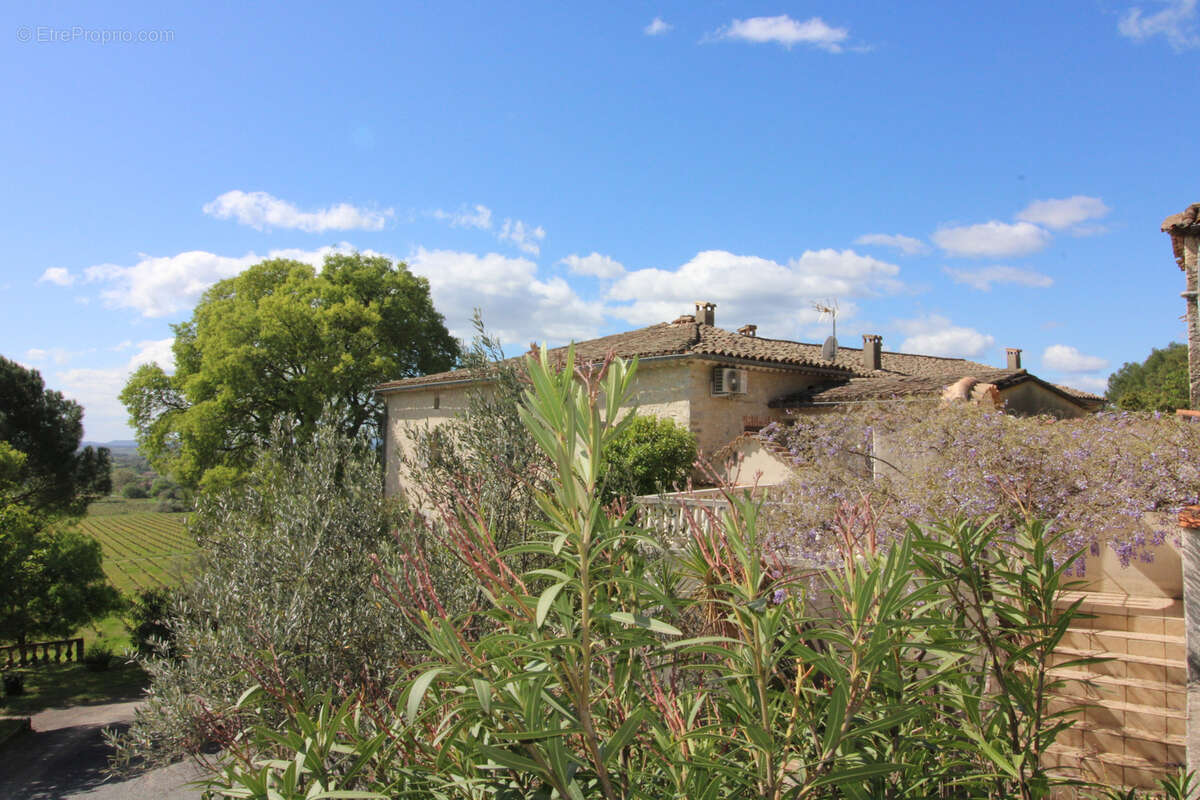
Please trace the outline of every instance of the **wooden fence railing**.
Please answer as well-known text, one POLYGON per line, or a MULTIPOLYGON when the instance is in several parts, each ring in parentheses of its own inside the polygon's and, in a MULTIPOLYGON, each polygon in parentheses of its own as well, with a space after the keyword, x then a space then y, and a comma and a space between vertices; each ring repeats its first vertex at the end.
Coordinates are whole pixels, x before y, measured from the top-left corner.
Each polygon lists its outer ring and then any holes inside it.
POLYGON ((0 667, 5 668, 53 663, 72 662, 81 662, 84 654, 83 638, 73 638, 60 640, 0 646, 0 667))

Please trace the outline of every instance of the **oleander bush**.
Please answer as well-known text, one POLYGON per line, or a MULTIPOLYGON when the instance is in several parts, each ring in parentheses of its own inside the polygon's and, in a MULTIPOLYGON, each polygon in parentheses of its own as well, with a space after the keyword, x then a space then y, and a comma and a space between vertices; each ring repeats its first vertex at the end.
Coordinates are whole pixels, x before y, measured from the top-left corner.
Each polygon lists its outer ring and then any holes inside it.
POLYGON ((255 721, 226 741, 217 772, 206 784, 214 796, 266 798, 334 797, 445 798, 687 798, 701 800, 744 798, 1044 798, 1066 779, 1043 769, 1041 755, 1071 723, 1071 711, 1051 711, 1048 696, 1062 685, 1047 665, 1078 608, 1059 603, 1078 552, 1062 556, 1064 535, 1029 515, 1019 525, 997 516, 950 515, 938 523, 907 525, 901 535, 883 536, 877 511, 862 498, 839 505, 830 526, 840 557, 817 570, 787 561, 771 545, 755 501, 731 494, 728 514, 694 519, 683 552, 667 553, 637 525, 635 515, 603 499, 604 450, 632 420, 619 412, 637 366, 613 360, 604 370, 554 369, 544 353, 532 360, 520 417, 551 469, 535 496, 537 533, 507 548, 500 546, 487 509, 470 496, 407 544, 395 570, 377 560, 393 615, 418 633, 421 655, 391 691, 298 692, 278 652, 263 656, 253 673, 258 682, 220 713, 255 721), (436 555, 447 552, 479 588, 475 601, 460 609, 441 596, 436 555))

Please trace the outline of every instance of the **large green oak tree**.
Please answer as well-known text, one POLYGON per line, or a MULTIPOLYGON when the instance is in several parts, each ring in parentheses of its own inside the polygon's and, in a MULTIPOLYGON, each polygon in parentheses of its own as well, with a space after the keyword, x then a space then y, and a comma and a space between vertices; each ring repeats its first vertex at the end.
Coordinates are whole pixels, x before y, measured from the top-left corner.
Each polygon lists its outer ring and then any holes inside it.
POLYGON ((267 260, 208 288, 188 321, 173 326, 175 367, 173 375, 154 363, 135 370, 121 394, 142 452, 156 468, 187 486, 209 488, 235 483, 252 464, 263 446, 289 446, 270 441, 273 420, 284 419, 291 436, 304 440, 325 410, 347 436, 363 431, 382 437, 383 405, 372 389, 381 381, 446 370, 454 366, 460 350, 432 303, 428 282, 386 258, 355 253, 328 255, 320 271, 299 261, 267 260))

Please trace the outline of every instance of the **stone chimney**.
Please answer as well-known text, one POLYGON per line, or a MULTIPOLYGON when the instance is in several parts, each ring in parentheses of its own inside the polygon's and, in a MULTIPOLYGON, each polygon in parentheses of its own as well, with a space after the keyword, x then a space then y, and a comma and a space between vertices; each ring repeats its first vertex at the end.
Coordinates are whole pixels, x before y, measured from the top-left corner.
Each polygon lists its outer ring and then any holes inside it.
POLYGON ((878 335, 863 335, 863 346, 862 350, 863 362, 863 369, 866 371, 878 370, 882 368, 882 336, 878 335))
POLYGON ((744 336, 751 337, 756 337, 757 326, 754 324, 746 324, 738 329, 738 333, 744 336))
POLYGON ((1175 260, 1185 275, 1185 290, 1181 295, 1185 300, 1188 341, 1189 387, 1189 404, 1193 410, 1200 410, 1200 308, 1197 303, 1200 292, 1200 203, 1190 205, 1184 212, 1167 217, 1162 224, 1161 230, 1170 236, 1175 260))
POLYGON ((705 301, 698 301, 694 304, 696 309, 695 318, 696 323, 712 326, 715 324, 715 312, 716 304, 705 301))
POLYGON ((1021 356, 1022 350, 1018 348, 1006 348, 1007 362, 1006 368, 1009 370, 1021 370, 1021 356))

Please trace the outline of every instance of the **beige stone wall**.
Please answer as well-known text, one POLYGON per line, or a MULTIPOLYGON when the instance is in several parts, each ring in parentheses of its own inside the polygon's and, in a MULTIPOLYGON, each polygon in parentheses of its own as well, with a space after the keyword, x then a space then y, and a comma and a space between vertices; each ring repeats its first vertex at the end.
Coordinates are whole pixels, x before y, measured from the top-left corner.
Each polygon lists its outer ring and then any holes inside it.
POLYGON ((690 363, 691 429, 696 435, 701 453, 710 456, 742 433, 748 421, 764 422, 785 419, 785 413, 768 408, 769 402, 817 383, 821 379, 796 373, 764 369, 748 368, 747 394, 712 397, 711 385, 713 362, 696 360, 690 363))
POLYGON ((689 392, 691 381, 688 362, 677 360, 661 362, 650 361, 639 364, 631 404, 627 404, 625 408, 636 406, 639 413, 670 419, 686 429, 691 426, 691 406, 689 392))
POLYGON ((722 474, 726 480, 739 486, 771 486, 784 483, 794 475, 791 468, 781 457, 767 449, 756 439, 748 438, 740 441, 733 455, 737 460, 731 459, 722 466, 722 474))
POLYGON ((459 387, 435 388, 397 392, 386 395, 387 413, 387 428, 385 493, 389 496, 395 496, 405 483, 401 468, 402 455, 409 453, 411 441, 410 432, 440 425, 465 409, 467 396, 466 387, 459 387))
MULTIPOLYGON (((1085 591, 1109 593, 1137 597, 1157 597, 1179 599, 1183 596, 1182 559, 1172 533, 1163 544, 1148 549, 1155 555, 1152 562, 1134 561, 1124 568, 1110 546, 1103 545, 1098 556, 1086 554, 1085 591)), ((1147 514, 1141 526, 1148 539, 1155 524, 1162 528, 1173 529, 1172 521, 1167 514, 1147 514)), ((1113 531, 1127 537, 1135 524, 1131 521, 1128 526, 1129 531, 1113 531)))
MULTIPOLYGON (((1200 314, 1199 301, 1193 294, 1185 302, 1188 332, 1190 405, 1193 410, 1200 410, 1200 314)), ((1200 290, 1200 235, 1190 235, 1183 238, 1183 251, 1186 293, 1194 293, 1200 290)))
POLYGON ((1061 418, 1071 418, 1083 416, 1088 412, 1059 395, 1040 386, 1030 379, 1015 386, 1001 391, 1000 395, 1006 404, 1007 409, 1018 414, 1046 414, 1061 418))
MULTIPOLYGON (((440 425, 466 409, 469 387, 464 385, 438 389, 432 388, 397 392, 387 395, 388 426, 387 468, 385 490, 390 497, 401 491, 407 482, 400 465, 402 456, 410 453, 410 431, 440 425)), ((637 406, 640 413, 671 419, 685 428, 690 424, 690 401, 688 395, 692 382, 690 367, 684 361, 669 361, 660 363, 651 362, 640 365, 631 403, 626 408, 637 406)))
MULTIPOLYGON (((702 454, 711 455, 741 434, 747 422, 783 419, 784 414, 767 408, 770 401, 815 383, 817 378, 776 370, 748 368, 748 394, 713 397, 710 390, 713 362, 700 360, 666 360, 661 362, 649 361, 640 363, 631 403, 640 413, 670 419, 695 433, 702 454)), ((415 428, 441 424, 466 408, 467 386, 395 392, 387 395, 388 421, 388 445, 386 491, 390 496, 399 492, 405 483, 400 467, 401 453, 406 453, 410 439, 408 432, 415 428)))

